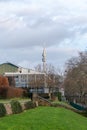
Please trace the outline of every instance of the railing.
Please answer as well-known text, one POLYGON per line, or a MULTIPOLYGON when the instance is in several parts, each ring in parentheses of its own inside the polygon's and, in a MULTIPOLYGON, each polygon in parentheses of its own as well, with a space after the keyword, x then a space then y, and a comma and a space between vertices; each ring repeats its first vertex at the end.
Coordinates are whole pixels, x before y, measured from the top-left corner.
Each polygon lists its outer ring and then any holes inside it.
POLYGON ((71 102, 70 101, 70 105, 79 110, 84 111, 86 108, 85 107, 75 103, 71 102))
POLYGON ((53 104, 48 100, 38 95, 37 98, 41 99, 41 100, 46 102, 50 104, 51 105, 53 104))

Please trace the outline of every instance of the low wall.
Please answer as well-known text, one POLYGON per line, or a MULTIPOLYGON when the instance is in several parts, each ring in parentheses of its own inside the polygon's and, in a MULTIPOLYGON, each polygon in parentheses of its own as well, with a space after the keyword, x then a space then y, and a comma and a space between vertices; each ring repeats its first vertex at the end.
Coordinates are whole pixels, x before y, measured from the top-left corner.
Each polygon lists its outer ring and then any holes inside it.
MULTIPOLYGON (((9 115, 13 114, 12 110, 11 105, 10 103, 3 103, 5 107, 6 110, 6 114, 9 115)), ((25 105, 26 102, 27 104, 27 101, 25 102, 20 103, 21 107, 22 107, 22 111, 26 110, 27 109, 25 105)), ((31 109, 32 109, 32 107, 28 108, 31 109)), ((36 108, 36 105, 35 106, 36 108)))
POLYGON ((3 105, 5 106, 7 115, 13 114, 12 113, 11 104, 10 103, 7 103, 3 105))
POLYGON ((36 106, 51 106, 51 102, 44 98, 40 96, 37 95, 39 94, 34 93, 33 96, 32 100, 34 100, 32 101, 36 103, 36 106))

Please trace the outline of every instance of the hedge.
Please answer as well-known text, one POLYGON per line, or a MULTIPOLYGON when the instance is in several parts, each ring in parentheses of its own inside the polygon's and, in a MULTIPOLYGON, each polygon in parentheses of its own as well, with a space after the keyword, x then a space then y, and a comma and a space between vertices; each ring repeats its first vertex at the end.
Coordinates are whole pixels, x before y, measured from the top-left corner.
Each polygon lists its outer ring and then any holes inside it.
POLYGON ((61 101, 62 100, 62 96, 61 92, 58 92, 58 100, 61 101))
POLYGON ((11 102, 11 106, 13 114, 21 113, 22 111, 22 106, 21 106, 19 101, 13 100, 11 102))
POLYGON ((5 116, 6 115, 6 111, 5 107, 3 103, 0 103, 0 117, 5 116))
POLYGON ((34 108, 36 107, 35 103, 31 102, 33 101, 29 101, 24 103, 25 109, 29 109, 34 108))

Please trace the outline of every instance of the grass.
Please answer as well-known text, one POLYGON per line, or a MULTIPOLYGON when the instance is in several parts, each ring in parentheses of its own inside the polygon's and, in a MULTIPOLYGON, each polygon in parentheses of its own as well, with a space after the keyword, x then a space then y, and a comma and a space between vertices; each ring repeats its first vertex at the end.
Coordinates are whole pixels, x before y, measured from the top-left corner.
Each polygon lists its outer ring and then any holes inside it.
POLYGON ((87 118, 80 115, 69 110, 63 108, 47 107, 37 107, 39 108, 32 109, 24 112, 20 114, 8 116, 1 118, 0 119, 0 130, 87 130, 87 118))
POLYGON ((28 98, 14 98, 10 99, 0 99, 0 103, 9 103, 13 100, 16 100, 20 102, 30 101, 30 99, 28 98))
POLYGON ((51 103, 58 104, 70 106, 68 103, 61 101, 55 101, 51 103))
POLYGON ((54 101, 56 102, 52 102, 52 104, 57 105, 66 106, 64 107, 75 109, 75 108, 71 106, 71 105, 66 102, 58 101, 54 101))

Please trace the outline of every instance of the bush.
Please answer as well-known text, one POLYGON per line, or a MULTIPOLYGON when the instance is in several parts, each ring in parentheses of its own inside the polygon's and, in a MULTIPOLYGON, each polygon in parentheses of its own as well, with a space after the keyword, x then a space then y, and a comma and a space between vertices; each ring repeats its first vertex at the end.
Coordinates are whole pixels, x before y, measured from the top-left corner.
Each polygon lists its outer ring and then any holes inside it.
POLYGON ((6 111, 5 107, 3 103, 0 103, 0 117, 5 116, 6 115, 6 111))
POLYGON ((22 112, 22 106, 21 108, 20 102, 16 101, 17 100, 12 100, 11 102, 11 106, 13 114, 16 114, 22 112))
POLYGON ((61 100, 62 97, 61 92, 58 92, 58 100, 61 101, 62 99, 61 100))
POLYGON ((29 97, 29 92, 28 92, 25 90, 23 90, 22 96, 23 98, 28 97, 29 97))
POLYGON ((8 88, 6 87, 0 87, 0 99, 6 99, 7 97, 8 88))
POLYGON ((27 101, 29 102, 25 102, 24 107, 25 105, 25 109, 28 109, 35 108, 36 105, 34 105, 36 104, 31 101, 27 101))
POLYGON ((7 93, 7 98, 22 97, 23 97, 23 94, 25 90, 21 88, 19 88, 9 87, 7 93))

